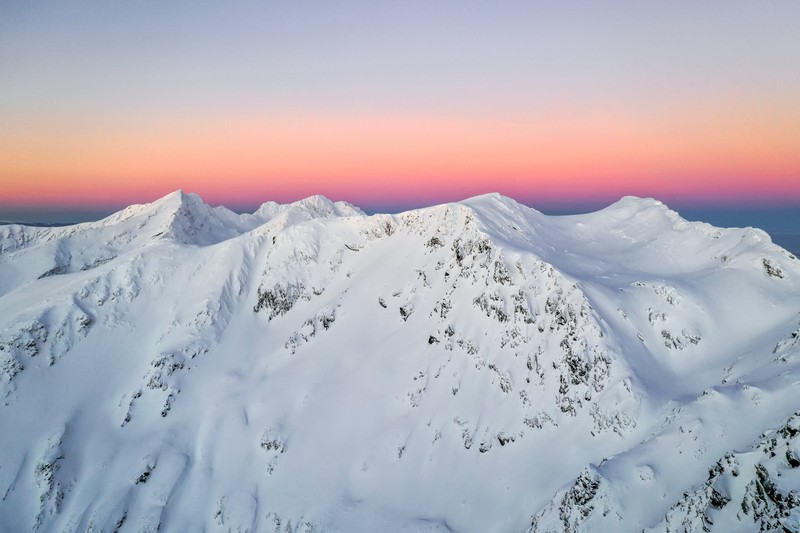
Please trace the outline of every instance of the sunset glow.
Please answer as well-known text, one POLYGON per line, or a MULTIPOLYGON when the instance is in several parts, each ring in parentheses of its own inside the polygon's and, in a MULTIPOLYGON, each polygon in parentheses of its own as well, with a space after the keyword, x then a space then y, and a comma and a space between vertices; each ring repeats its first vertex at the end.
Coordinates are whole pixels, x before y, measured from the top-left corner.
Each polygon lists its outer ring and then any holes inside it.
POLYGON ((9 59, 0 107, 0 206, 107 206, 149 201, 178 188, 197 192, 209 203, 251 207, 265 200, 287 201, 318 193, 366 206, 413 207, 496 191, 533 205, 557 202, 610 201, 628 193, 691 204, 800 204, 800 67, 782 60, 800 56, 800 41, 788 34, 800 10, 783 3, 784 14, 758 14, 773 25, 759 30, 745 6, 724 15, 730 27, 711 26, 712 12, 684 21, 684 8, 656 15, 680 21, 686 39, 672 44, 662 22, 634 10, 620 18, 594 10, 565 13, 519 6, 491 16, 474 4, 454 22, 446 13, 434 9, 425 21, 414 20, 424 7, 356 9, 352 15, 250 6, 239 10, 205 6, 180 31, 170 25, 189 15, 177 7, 142 10, 140 19, 125 19, 126 14, 66 8, 41 20, 14 1, 0 10, 0 45, 9 59), (374 24, 344 36, 327 24, 338 16, 374 24), (316 45, 284 29, 278 22, 321 32, 316 45), (137 50, 131 36, 142 30, 156 32, 156 42, 137 50), (207 34, 219 14, 224 13, 222 41, 207 34), (422 42, 397 44, 380 32, 399 38, 414 33, 422 42), (604 22, 616 24, 619 36, 602 28, 604 22), (771 30, 759 41, 745 38, 771 30), (25 48, 39 37, 38 48, 25 48), (114 53, 130 59, 117 63, 114 53))

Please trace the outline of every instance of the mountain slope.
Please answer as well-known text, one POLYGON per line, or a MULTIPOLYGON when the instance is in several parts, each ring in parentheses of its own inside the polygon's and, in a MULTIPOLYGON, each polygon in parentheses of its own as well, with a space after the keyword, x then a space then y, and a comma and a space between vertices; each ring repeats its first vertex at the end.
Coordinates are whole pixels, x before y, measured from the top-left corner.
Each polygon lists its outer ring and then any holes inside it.
MULTIPOLYGON (((285 207, 269 202, 251 215, 206 206, 197 196, 177 192, 151 204, 130 207, 99 222, 63 228, 3 227, 0 248, 0 414, 0 522, 12 529, 340 531, 368 530, 521 531, 676 530, 677 521, 708 526, 718 516, 708 471, 723 458, 758 448, 765 432, 783 427, 796 410, 800 352, 800 263, 758 230, 723 229, 685 221, 658 201, 628 198, 594 214, 552 218, 496 194, 396 215, 367 216, 356 208, 317 196, 285 207)), ((747 500, 760 513, 723 513, 725 525, 790 524, 795 475, 775 475, 784 466, 749 458, 739 464, 761 464, 783 497, 781 506, 755 489, 733 488, 724 497, 747 500)), ((750 465, 755 486, 765 486, 763 472, 750 465)))

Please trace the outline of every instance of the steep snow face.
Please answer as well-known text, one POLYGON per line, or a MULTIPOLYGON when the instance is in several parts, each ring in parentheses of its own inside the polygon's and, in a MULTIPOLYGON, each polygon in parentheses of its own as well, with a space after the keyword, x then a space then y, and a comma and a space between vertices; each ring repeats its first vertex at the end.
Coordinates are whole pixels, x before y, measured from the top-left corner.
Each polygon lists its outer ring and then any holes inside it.
POLYGON ((353 206, 317 196, 288 205, 265 203, 255 213, 239 215, 179 191, 151 204, 130 207, 99 222, 63 228, 1 227, 0 265, 0 523, 13 530, 221 530, 606 531, 718 527, 720 531, 797 526, 796 389, 800 372, 800 262, 757 230, 723 229, 685 221, 658 201, 628 198, 594 214, 552 218, 496 194, 396 215, 368 216, 353 206))

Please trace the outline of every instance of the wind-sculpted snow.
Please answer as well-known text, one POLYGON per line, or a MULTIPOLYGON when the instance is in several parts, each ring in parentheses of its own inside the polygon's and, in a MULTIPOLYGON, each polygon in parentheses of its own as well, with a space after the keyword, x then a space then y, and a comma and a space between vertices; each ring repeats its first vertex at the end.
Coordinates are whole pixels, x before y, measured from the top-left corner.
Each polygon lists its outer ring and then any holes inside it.
POLYGON ((288 205, 267 202, 252 214, 237 214, 179 191, 150 204, 132 206, 101 221, 62 228, 0 226, 0 529, 56 531, 380 531, 668 531, 797 529, 797 388, 800 383, 800 262, 758 230, 717 228, 687 221, 657 201, 627 198, 595 214, 551 218, 496 194, 394 215, 367 215, 351 205, 317 196, 288 205))

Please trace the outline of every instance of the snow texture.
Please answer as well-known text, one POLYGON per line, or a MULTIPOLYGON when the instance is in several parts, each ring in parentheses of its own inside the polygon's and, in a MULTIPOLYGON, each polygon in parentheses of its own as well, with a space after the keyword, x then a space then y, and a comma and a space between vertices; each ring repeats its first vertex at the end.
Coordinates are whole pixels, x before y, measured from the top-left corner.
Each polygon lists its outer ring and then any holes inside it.
POLYGON ((496 194, 399 214, 368 216, 354 206, 317 196, 288 205, 265 203, 254 213, 240 215, 179 191, 150 204, 131 206, 101 221, 58 228, 0 225, 0 529, 10 531, 534 531, 800 531, 800 262, 757 229, 727 229, 686 221, 656 200, 627 197, 595 214, 550 217, 496 194))

